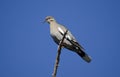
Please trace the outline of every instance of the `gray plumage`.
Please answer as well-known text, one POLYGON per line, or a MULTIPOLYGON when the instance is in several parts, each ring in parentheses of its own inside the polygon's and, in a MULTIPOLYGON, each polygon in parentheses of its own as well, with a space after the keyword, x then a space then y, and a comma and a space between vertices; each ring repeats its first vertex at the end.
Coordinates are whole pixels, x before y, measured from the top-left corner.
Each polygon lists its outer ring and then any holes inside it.
MULTIPOLYGON (((83 57, 81 58, 83 59, 89 63, 91 60, 91 58, 84 52, 84 48, 77 42, 75 38, 71 33, 72 32, 68 31, 64 40, 63 45, 64 47, 70 50, 76 52, 79 56, 83 57)), ((55 19, 51 16, 47 16, 45 20, 47 22, 50 24, 50 33, 54 41, 58 44, 59 44, 59 43, 62 39, 64 34, 67 29, 67 28, 62 25, 57 23, 55 19)))

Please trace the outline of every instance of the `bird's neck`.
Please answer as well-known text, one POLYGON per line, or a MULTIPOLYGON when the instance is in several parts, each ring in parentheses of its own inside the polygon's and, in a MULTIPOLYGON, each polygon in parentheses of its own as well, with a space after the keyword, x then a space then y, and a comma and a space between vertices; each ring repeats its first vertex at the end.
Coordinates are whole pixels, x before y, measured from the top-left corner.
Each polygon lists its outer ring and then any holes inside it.
POLYGON ((50 21, 50 26, 53 27, 55 27, 57 23, 56 21, 52 21, 51 23, 50 21))
POLYGON ((58 23, 56 21, 52 21, 48 23, 51 25, 52 24, 58 23))
POLYGON ((57 24, 59 24, 55 21, 53 22, 51 22, 50 25, 50 29, 52 32, 53 29, 57 29, 57 24))

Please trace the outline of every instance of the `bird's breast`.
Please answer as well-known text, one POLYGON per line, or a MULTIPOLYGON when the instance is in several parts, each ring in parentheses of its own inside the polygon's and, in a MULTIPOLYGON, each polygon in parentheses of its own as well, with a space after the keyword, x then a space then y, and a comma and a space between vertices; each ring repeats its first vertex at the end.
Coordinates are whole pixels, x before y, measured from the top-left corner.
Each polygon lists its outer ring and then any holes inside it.
POLYGON ((51 36, 56 43, 59 44, 60 40, 62 39, 62 35, 58 32, 57 27, 55 25, 51 25, 50 28, 50 32, 51 36))

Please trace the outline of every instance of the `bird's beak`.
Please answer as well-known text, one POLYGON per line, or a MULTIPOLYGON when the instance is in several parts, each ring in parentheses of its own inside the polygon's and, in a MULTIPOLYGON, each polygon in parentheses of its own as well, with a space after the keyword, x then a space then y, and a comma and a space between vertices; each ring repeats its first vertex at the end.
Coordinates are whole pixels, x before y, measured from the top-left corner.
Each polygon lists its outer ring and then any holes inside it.
POLYGON ((40 23, 46 23, 46 20, 45 20, 40 23))

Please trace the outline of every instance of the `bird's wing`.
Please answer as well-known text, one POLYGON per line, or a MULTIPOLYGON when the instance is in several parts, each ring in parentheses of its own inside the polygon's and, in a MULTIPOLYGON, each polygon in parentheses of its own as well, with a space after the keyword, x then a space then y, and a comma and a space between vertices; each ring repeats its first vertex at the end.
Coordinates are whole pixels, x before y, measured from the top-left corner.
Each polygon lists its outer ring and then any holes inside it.
MULTIPOLYGON (((69 30, 65 38, 73 45, 80 48, 80 49, 84 50, 84 48, 77 42, 75 38, 71 33, 69 30)), ((61 35, 65 35, 64 34, 67 29, 67 28, 61 25, 59 26, 58 27, 58 31, 59 31, 61 35)))

